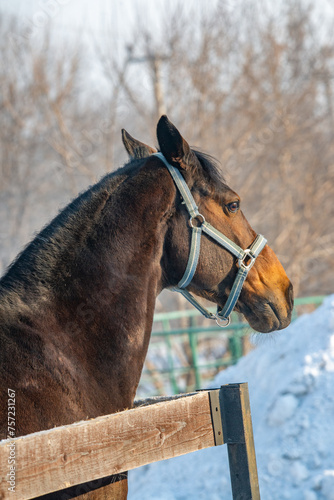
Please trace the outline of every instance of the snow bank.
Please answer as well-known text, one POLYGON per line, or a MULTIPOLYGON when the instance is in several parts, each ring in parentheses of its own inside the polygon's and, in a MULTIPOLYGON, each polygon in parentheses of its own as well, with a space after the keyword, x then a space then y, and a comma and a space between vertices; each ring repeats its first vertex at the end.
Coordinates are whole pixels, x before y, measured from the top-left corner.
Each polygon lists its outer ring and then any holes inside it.
MULTIPOLYGON (((314 313, 300 317, 287 329, 264 342, 236 365, 220 373, 212 385, 214 387, 233 382, 248 382, 249 387, 261 496, 262 500, 334 500, 334 294, 326 300, 314 313)), ((129 476, 129 499, 134 500, 184 500, 188 499, 231 500, 231 493, 226 446, 220 446, 144 467, 131 472, 129 476)))

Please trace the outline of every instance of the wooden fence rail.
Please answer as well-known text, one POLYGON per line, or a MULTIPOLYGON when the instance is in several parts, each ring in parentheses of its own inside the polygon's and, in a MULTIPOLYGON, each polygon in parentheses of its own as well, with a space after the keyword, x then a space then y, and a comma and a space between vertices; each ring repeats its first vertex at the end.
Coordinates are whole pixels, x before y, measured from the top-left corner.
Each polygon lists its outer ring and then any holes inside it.
POLYGON ((247 384, 229 384, 218 389, 182 395, 149 404, 141 405, 133 409, 32 434, 0 442, 0 499, 25 500, 37 497, 47 493, 62 490, 71 486, 98 479, 158 461, 178 456, 198 450, 226 443, 228 447, 233 499, 260 500, 247 384), (15 462, 15 487, 10 490, 8 459, 10 455, 10 450, 14 450, 15 462))

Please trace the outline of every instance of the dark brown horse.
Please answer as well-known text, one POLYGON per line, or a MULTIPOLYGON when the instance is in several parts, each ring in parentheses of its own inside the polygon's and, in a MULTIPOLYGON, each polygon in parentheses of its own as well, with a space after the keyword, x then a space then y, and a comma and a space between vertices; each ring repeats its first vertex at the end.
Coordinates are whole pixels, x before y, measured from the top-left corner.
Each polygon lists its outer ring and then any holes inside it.
MULTIPOLYGON (((167 168, 157 156, 149 156, 155 151, 124 133, 123 140, 132 158, 123 168, 107 176, 72 202, 31 242, 10 267, 0 282, 0 314, 1 402, 7 401, 9 388, 16 393, 16 436, 22 435, 129 408, 133 403, 149 343, 156 297, 163 289, 176 286, 187 264, 191 234, 186 210, 167 168)), ((160 149, 167 161, 180 170, 206 220, 245 250, 254 241, 255 234, 239 207, 239 196, 222 181, 212 158, 191 149, 166 116, 158 122, 157 135, 160 149)), ((291 284, 273 251, 267 245, 260 254, 243 287, 237 307, 255 330, 266 333, 289 325, 293 302, 291 284)), ((200 257, 195 276, 188 288, 195 294, 223 307, 237 272, 237 259, 207 236, 203 236, 200 257)), ((116 483, 79 498, 126 498, 127 487, 126 480, 113 479, 116 483)), ((7 438, 7 408, 1 403, 0 438, 7 438)), ((54 498, 70 498, 88 491, 87 485, 62 495, 58 493, 54 498)), ((93 487, 105 484, 98 481, 93 487)))

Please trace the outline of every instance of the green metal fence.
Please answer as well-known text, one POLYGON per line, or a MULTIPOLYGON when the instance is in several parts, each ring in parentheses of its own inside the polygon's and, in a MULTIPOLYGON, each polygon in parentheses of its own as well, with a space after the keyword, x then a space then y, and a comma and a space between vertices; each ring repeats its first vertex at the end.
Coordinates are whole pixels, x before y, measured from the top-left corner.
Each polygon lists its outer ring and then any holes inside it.
MULTIPOLYGON (((254 333, 247 323, 237 314, 233 312, 231 324, 228 328, 222 329, 203 318, 197 310, 189 310, 155 314, 151 342, 138 391, 139 396, 161 395, 172 392, 175 394, 200 389, 223 368, 235 364, 239 358, 253 348, 249 339, 250 334, 254 333)), ((310 312, 320 305, 326 296, 320 296, 299 298, 295 299, 295 305, 293 313, 293 320, 305 312, 310 312)))

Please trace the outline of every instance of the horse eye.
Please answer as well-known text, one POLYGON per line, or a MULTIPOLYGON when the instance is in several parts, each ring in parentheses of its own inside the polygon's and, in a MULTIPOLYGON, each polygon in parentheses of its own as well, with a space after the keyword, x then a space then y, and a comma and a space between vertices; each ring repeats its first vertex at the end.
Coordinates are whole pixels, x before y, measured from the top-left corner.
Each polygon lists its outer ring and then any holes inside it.
POLYGON ((229 212, 234 213, 238 211, 240 205, 239 201, 237 201, 229 203, 226 205, 229 211, 229 212))

